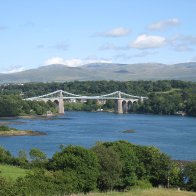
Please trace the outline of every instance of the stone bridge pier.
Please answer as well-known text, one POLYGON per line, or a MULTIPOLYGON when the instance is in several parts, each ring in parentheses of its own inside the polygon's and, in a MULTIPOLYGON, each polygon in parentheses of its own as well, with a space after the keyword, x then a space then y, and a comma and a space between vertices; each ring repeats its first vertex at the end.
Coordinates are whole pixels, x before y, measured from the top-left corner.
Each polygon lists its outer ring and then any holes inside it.
POLYGON ((60 95, 58 101, 58 113, 60 114, 64 114, 64 103, 62 91, 60 91, 60 95))
POLYGON ((55 103, 56 104, 56 108, 57 108, 59 114, 64 114, 64 103, 63 99, 59 98, 54 98, 56 99, 43 99, 45 100, 41 99, 45 102, 46 102, 50 100, 51 101, 55 103))
POLYGON ((115 102, 115 113, 119 114, 123 114, 123 109, 122 104, 123 100, 121 99, 117 99, 115 102))
POLYGON ((57 104, 58 113, 60 114, 64 114, 64 103, 63 99, 60 98, 54 102, 58 103, 57 104))
POLYGON ((59 114, 64 114, 64 103, 62 91, 60 92, 60 96, 56 98, 51 98, 41 99, 44 100, 46 102, 50 100, 51 101, 55 103, 56 104, 56 108, 57 108, 59 114))
POLYGON ((138 103, 139 99, 125 99, 119 98, 121 99, 117 99, 115 102, 115 113, 120 114, 126 113, 130 110, 134 103, 138 103))

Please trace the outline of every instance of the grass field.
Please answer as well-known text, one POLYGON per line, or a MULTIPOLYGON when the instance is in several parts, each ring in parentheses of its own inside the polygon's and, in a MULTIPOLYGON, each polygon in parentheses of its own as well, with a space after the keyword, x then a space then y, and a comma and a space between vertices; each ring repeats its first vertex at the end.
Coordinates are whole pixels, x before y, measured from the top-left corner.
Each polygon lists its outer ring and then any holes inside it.
MULTIPOLYGON (((91 193, 87 195, 89 196, 196 196, 196 193, 192 192, 183 191, 179 191, 175 189, 171 189, 157 188, 151 188, 153 189, 148 189, 144 190, 138 189, 132 190, 128 192, 117 192, 99 193, 91 193)), ((78 194, 74 195, 74 194, 71 196, 84 196, 84 194, 78 194)))
POLYGON ((0 176, 2 176, 6 178, 13 179, 11 180, 15 180, 19 177, 22 177, 26 175, 26 170, 18 167, 7 165, 0 165, 0 176))

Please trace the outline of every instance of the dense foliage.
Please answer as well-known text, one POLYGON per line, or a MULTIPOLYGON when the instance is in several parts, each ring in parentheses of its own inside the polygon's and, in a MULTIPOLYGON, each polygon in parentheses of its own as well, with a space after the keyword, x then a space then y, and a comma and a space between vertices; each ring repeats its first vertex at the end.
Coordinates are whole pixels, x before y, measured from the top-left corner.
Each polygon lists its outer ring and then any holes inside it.
POLYGON ((0 131, 10 131, 12 129, 7 126, 5 125, 0 125, 0 131))
MULTIPOLYGON (((0 116, 10 115, 11 116, 15 116, 21 113, 27 113, 42 114, 50 108, 55 108, 53 103, 33 102, 29 102, 21 101, 21 97, 25 98, 30 97, 41 95, 61 89, 72 93, 84 95, 97 95, 109 93, 116 91, 120 91, 134 95, 144 96, 148 96, 150 98, 144 101, 137 104, 133 104, 130 108, 128 112, 139 113, 168 114, 185 113, 188 115, 196 116, 196 83, 192 82, 188 82, 175 80, 163 80, 161 81, 129 81, 125 82, 119 81, 79 81, 59 83, 33 83, 1 85, 0 88, 0 116), (11 96, 4 96, 6 95, 13 95, 11 96), (19 107, 20 104, 23 107, 19 107), (15 95, 16 97, 12 96, 15 95)), ((65 110, 79 110, 90 111, 99 109, 101 107, 94 102, 96 101, 90 100, 86 103, 65 103, 65 110)), ((105 105, 101 106, 103 109, 108 110, 114 109, 114 100, 108 100, 105 105)))
POLYGON ((139 113, 144 113, 163 114, 167 114, 171 115, 179 113, 184 113, 188 115, 195 116, 196 116, 196 94, 191 92, 187 92, 183 91, 184 92, 178 91, 174 91, 176 92, 165 93, 159 94, 161 93, 153 93, 149 94, 148 99, 143 102, 140 102, 133 104, 128 112, 139 113))
POLYGON ((50 111, 56 112, 56 104, 50 101, 46 102, 46 103, 42 101, 29 101, 23 100, 20 96, 10 95, 0 95, 0 117, 12 117, 22 115, 40 115, 45 114, 47 111, 51 110, 50 111))
POLYGON ((196 83, 192 82, 188 82, 176 80, 162 80, 160 81, 125 81, 127 82, 119 81, 79 81, 59 83, 54 82, 52 83, 35 83, 13 84, 6 84, 0 86, 0 93, 5 95, 9 95, 13 94, 17 95, 21 95, 24 97, 31 97, 44 94, 58 90, 62 90, 70 92, 75 94, 88 95, 97 95, 114 92, 115 91, 120 91, 131 94, 135 95, 139 95, 146 96, 152 92, 161 92, 168 91, 175 88, 186 90, 187 89, 196 89, 196 83))
POLYGON ((180 167, 176 164, 165 154, 155 147, 149 147, 132 144, 126 141, 118 141, 114 142, 110 142, 98 143, 90 149, 77 146, 61 146, 60 151, 55 153, 49 160, 45 154, 36 148, 32 149, 29 153, 30 159, 28 159, 26 154, 24 151, 20 151, 18 157, 14 157, 7 151, 1 147, 0 150, 0 163, 5 164, 16 165, 21 167, 30 169, 26 176, 18 178, 16 181, 10 181, 0 176, 0 195, 61 195, 84 192, 85 193, 98 190, 103 191, 109 191, 113 190, 122 191, 131 189, 135 187, 144 188, 156 187, 160 185, 167 187, 180 187, 189 190, 196 191, 196 181, 195 162, 190 163, 183 168, 180 167))
POLYGON ((196 161, 195 161, 191 163, 190 163, 187 165, 186 166, 183 172, 184 172, 185 180, 186 184, 186 188, 189 190, 194 191, 196 192, 196 161))

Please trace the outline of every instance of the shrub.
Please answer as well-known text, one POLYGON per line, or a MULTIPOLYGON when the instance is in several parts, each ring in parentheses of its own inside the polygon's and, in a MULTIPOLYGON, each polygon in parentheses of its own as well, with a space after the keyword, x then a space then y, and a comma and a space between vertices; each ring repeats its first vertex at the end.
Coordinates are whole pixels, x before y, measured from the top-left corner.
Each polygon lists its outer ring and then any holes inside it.
POLYGON ((95 190, 97 185, 97 180, 99 173, 99 165, 97 157, 93 151, 77 146, 72 146, 70 145, 69 147, 63 148, 61 152, 59 152, 55 153, 51 160, 49 162, 48 167, 50 170, 57 171, 61 170, 65 173, 73 172, 77 174, 77 178, 76 180, 77 186, 77 190, 74 191, 79 192, 77 191, 86 193, 90 191, 95 190))
POLYGON ((192 191, 196 191, 196 161, 194 161, 190 163, 185 166, 184 171, 184 175, 185 185, 186 189, 192 191))
POLYGON ((9 131, 11 129, 7 126, 3 125, 0 126, 0 131, 9 131))
POLYGON ((110 147, 106 148, 102 143, 97 143, 97 145, 92 148, 93 152, 95 152, 98 157, 100 166, 99 171, 100 169, 100 174, 98 180, 98 185, 99 190, 103 191, 112 190, 116 187, 118 186, 120 177, 122 173, 122 162, 120 161, 120 157, 116 151, 110 147))
POLYGON ((147 180, 138 180, 137 182, 136 180, 135 186, 134 184, 133 188, 146 189, 152 188, 152 184, 147 180))
POLYGON ((7 180, 3 177, 0 176, 0 195, 5 196, 15 196, 15 191, 14 191, 12 182, 7 180))
POLYGON ((0 146, 0 163, 7 164, 12 164, 14 159, 9 151, 5 150, 4 148, 0 146))

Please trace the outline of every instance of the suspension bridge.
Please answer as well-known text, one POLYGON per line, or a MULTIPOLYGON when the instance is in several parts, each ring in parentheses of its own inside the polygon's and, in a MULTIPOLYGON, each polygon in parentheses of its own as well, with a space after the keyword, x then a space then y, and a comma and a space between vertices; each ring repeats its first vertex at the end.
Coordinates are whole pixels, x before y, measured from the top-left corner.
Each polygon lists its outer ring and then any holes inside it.
POLYGON ((42 101, 46 102, 50 100, 51 101, 56 103, 57 105, 59 114, 64 114, 64 100, 79 100, 83 101, 88 100, 115 100, 115 112, 119 114, 123 113, 127 113, 127 112, 131 107, 133 104, 138 102, 139 100, 142 101, 145 99, 147 99, 147 97, 131 95, 120 91, 116 91, 112 93, 102 95, 94 96, 87 96, 79 95, 71 93, 62 90, 58 90, 53 92, 39 96, 28 98, 24 99, 27 100, 31 100, 42 101))

